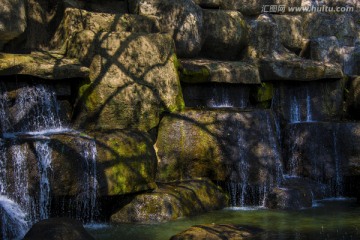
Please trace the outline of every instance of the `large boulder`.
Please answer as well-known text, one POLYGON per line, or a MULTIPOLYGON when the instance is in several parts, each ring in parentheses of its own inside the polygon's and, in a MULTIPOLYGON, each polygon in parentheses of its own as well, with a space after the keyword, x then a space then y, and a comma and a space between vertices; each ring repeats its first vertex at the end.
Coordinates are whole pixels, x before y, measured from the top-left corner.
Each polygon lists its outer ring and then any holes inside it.
POLYGON ((44 239, 63 240, 91 240, 96 239, 90 235, 85 229, 82 224, 82 223, 76 220, 68 218, 52 218, 50 219, 43 220, 33 225, 32 227, 25 236, 23 240, 40 240, 44 239))
POLYGON ((286 15, 272 15, 275 20, 278 26, 281 43, 287 48, 293 51, 299 52, 300 50, 304 48, 306 41, 303 36, 302 27, 302 17, 300 16, 286 15))
POLYGON ((173 46, 173 42, 170 36, 166 34, 144 34, 109 32, 103 32, 95 39, 95 54, 90 69, 90 82, 86 82, 80 87, 78 108, 76 124, 79 129, 123 129, 127 128, 138 129, 147 131, 158 125, 160 116, 164 111, 171 112, 181 109, 183 105, 180 83, 176 67, 177 61, 173 46))
POLYGON ((270 111, 263 110, 244 112, 229 110, 193 110, 189 109, 178 114, 173 114, 165 116, 160 123, 156 145, 158 160, 158 167, 157 180, 164 181, 186 179, 191 179, 199 177, 207 177, 213 180, 238 182, 254 186, 277 182, 279 172, 277 168, 281 163, 273 116, 270 111))
POLYGON ((0 3, 0 52, 2 49, 4 44, 13 39, 17 37, 25 31, 27 25, 26 16, 25 5, 24 0, 1 0, 0 3))
MULTIPOLYGON (((115 14, 91 12, 82 9, 72 8, 67 8, 65 11, 64 16, 51 41, 52 46, 57 48, 66 47, 66 43, 73 37, 73 35, 84 30, 90 30, 94 35, 99 32, 109 32, 113 31, 120 32, 135 32, 154 33, 160 30, 156 19, 150 17, 127 14, 115 14)), ((73 46, 71 43, 67 50, 70 55, 74 57, 78 55, 74 54, 73 50, 82 46, 76 45, 84 43, 79 42, 73 46)))
POLYGON ((265 204, 266 207, 272 209, 293 210, 297 210, 305 208, 310 208, 312 205, 312 198, 311 193, 310 191, 306 191, 306 189, 302 189, 288 188, 282 187, 280 188, 274 188, 268 196, 267 196, 265 204))
POLYGON ((218 240, 238 240, 249 239, 253 238, 257 234, 261 232, 261 230, 257 228, 253 228, 248 226, 243 226, 231 224, 203 224, 201 225, 197 225, 193 226, 186 230, 173 236, 172 236, 170 240, 190 240, 195 239, 218 240))
POLYGON ((283 121, 295 123, 295 122, 324 121, 337 120, 341 118, 342 114, 344 82, 341 80, 325 80, 323 81, 319 81, 296 83, 286 82, 288 83, 283 82, 275 85, 276 91, 275 89, 274 99, 272 103, 272 108, 283 121))
POLYGON ((227 206, 228 200, 225 194, 221 190, 221 189, 208 180, 194 180, 190 181, 164 184, 159 184, 159 188, 151 192, 138 195, 128 204, 111 216, 111 221, 115 223, 151 223, 164 222, 182 217, 195 215, 201 213, 222 208, 227 206))
POLYGON ((269 14, 260 14, 256 19, 250 20, 248 24, 249 28, 249 34, 248 39, 249 45, 246 50, 245 56, 252 58, 261 58, 265 57, 277 59, 285 59, 292 58, 296 55, 293 54, 283 46, 281 42, 281 38, 278 25, 274 18, 269 14))
POLYGON ((356 21, 355 15, 350 13, 346 14, 317 13, 308 13, 304 15, 303 30, 304 36, 309 39, 317 38, 319 37, 336 36, 340 43, 343 45, 349 46, 354 45, 355 40, 358 36, 358 31, 355 23, 356 21))
POLYGON ((244 49, 247 43, 247 25, 241 13, 234 11, 212 10, 203 10, 203 20, 206 24, 206 28, 204 30, 203 41, 204 41, 201 54, 206 57, 217 59, 232 60, 239 59, 241 50, 244 49))
POLYGON ((230 10, 235 10, 240 12, 244 14, 245 15, 259 15, 262 11, 263 5, 270 5, 272 2, 272 0, 265 0, 267 1, 261 0, 248 0, 244 1, 230 0, 220 0, 220 7, 221 9, 230 10))
POLYGON ((194 57, 200 52, 202 43, 203 19, 202 9, 191 0, 135 0, 133 1, 129 1, 130 12, 141 15, 150 16, 155 16, 159 20, 161 31, 169 33, 174 39, 176 47, 176 52, 179 57, 194 57))

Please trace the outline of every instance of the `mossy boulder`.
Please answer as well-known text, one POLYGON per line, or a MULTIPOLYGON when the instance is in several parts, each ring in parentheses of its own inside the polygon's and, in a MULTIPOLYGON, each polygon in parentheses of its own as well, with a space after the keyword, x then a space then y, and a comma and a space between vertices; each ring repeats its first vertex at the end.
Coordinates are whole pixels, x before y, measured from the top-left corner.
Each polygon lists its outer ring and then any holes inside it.
POLYGON ((97 148, 97 168, 99 179, 99 193, 102 195, 115 195, 131 193, 143 191, 156 188, 155 178, 157 163, 156 155, 153 146, 153 142, 148 134, 136 131, 117 131, 111 130, 107 132, 105 131, 88 133, 94 136, 97 148))
MULTIPOLYGON (((112 31, 121 32, 134 32, 155 33, 160 31, 157 21, 153 18, 145 16, 141 16, 130 14, 117 14, 90 12, 82 9, 72 8, 67 8, 65 11, 64 16, 53 37, 51 43, 52 47, 59 48, 65 50, 66 44, 72 37, 76 33, 85 30, 90 30, 95 34, 99 32, 108 32, 112 31)), ((76 55, 71 54, 74 50, 72 49, 82 46, 72 45, 70 43, 68 51, 70 51, 70 56, 76 57, 76 55)))
POLYGON ((216 224, 207 224, 195 225, 184 231, 171 237, 170 240, 191 240, 196 239, 217 240, 236 240, 251 239, 259 233, 261 232, 261 229, 245 226, 230 224, 216 224))
POLYGON ((111 222, 116 223, 151 223, 164 222, 187 216, 191 216, 213 210, 220 209, 227 206, 228 200, 227 196, 223 193, 221 189, 208 180, 191 180, 193 181, 177 182, 157 185, 160 187, 151 192, 138 195, 128 204, 111 216, 111 222))
POLYGON ((25 4, 25 0, 1 0, 0 3, 0 52, 2 49, 4 44, 13 39, 17 37, 24 32, 27 26, 26 15, 25 4))
POLYGON ((173 114, 165 116, 160 123, 156 145, 158 160, 158 167, 157 180, 164 181, 186 179, 190 179, 198 177, 207 177, 213 180, 240 182, 246 182, 252 185, 263 184, 277 181, 277 165, 279 165, 281 160, 275 129, 273 116, 271 112, 266 110, 260 110, 244 112, 231 110, 194 110, 190 109, 177 114, 173 114), (247 165, 246 178, 242 173, 241 162, 247 165))
POLYGON ((134 0, 129 2, 129 6, 130 12, 144 16, 151 16, 156 17, 159 21, 161 32, 169 33, 175 41, 176 53, 179 57, 195 57, 200 52, 202 43, 203 23, 203 15, 202 10, 193 0, 154 0, 150 1, 144 0, 134 0))
POLYGON ((236 11, 213 10, 209 10, 203 9, 203 20, 206 25, 203 36, 203 44, 202 49, 200 55, 214 59, 231 60, 239 59, 241 50, 245 48, 247 43, 247 24, 242 14, 236 11))
POLYGON ((147 131, 158 125, 160 114, 180 110, 184 106, 178 73, 176 66, 177 62, 172 39, 168 34, 144 34, 109 32, 103 32, 95 39, 95 54, 90 69, 90 82, 84 82, 80 88, 76 126, 82 129, 137 129, 147 131))

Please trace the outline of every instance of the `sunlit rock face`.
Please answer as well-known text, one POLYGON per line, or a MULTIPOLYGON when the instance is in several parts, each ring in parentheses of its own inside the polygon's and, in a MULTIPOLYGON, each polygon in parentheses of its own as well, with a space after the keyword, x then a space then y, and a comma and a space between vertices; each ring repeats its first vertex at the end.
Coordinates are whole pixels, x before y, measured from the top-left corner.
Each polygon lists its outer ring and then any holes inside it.
POLYGON ((25 31, 27 24, 26 20, 25 5, 23 0, 2 0, 0 3, 0 50, 2 50, 3 45, 9 41, 15 38, 25 31))
POLYGON ((94 57, 90 67, 90 81, 81 86, 79 93, 80 101, 78 107, 78 114, 76 124, 78 128, 89 129, 123 129, 128 128, 144 130, 148 130, 158 125, 160 114, 165 111, 170 112, 183 108, 183 102, 179 80, 176 67, 177 58, 174 54, 173 41, 169 35, 159 34, 142 34, 103 32, 97 37, 94 57))
MULTIPOLYGON (((84 49, 93 47, 93 43, 81 41, 77 35, 78 33, 86 30, 91 32, 94 35, 99 32, 104 31, 109 32, 113 31, 120 32, 132 32, 155 33, 160 31, 158 24, 155 18, 130 14, 114 14, 93 12, 75 8, 67 8, 64 13, 64 16, 53 37, 51 43, 54 48, 60 48, 66 46, 67 41, 70 41, 67 51, 68 56, 77 57, 85 63, 89 65, 93 56, 91 51, 76 51, 79 49, 85 50, 84 49), (81 57, 83 56, 87 56, 87 58, 81 57)), ((94 40, 93 36, 92 40, 94 40)))
POLYGON ((241 112, 221 110, 188 110, 178 114, 174 114, 164 117, 160 124, 158 138, 156 144, 158 159, 158 170, 157 179, 164 181, 196 178, 197 177, 207 177, 214 180, 240 182, 248 184, 257 185, 268 183, 275 183, 277 180, 278 167, 281 165, 280 154, 276 137, 273 116, 270 111, 259 111, 241 112))
POLYGON ((141 0, 129 1, 130 12, 135 13, 140 15, 151 16, 158 18, 162 32, 170 33, 175 42, 177 53, 179 57, 195 57, 200 51, 202 43, 203 17, 202 9, 191 0, 153 0, 149 1, 141 0))

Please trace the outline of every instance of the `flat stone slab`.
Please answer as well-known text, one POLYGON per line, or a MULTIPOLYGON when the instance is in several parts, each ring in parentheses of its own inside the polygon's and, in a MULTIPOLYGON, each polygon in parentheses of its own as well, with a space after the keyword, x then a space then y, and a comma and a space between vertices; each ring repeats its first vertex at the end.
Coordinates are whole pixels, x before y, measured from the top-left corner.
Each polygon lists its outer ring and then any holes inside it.
POLYGON ((304 59, 277 60, 276 60, 267 58, 259 60, 260 68, 260 73, 263 81, 276 80, 306 81, 310 81, 324 79, 338 79, 343 77, 342 69, 340 65, 338 64, 325 63, 321 62, 304 59))
POLYGON ((261 84, 260 76, 257 65, 253 63, 249 62, 231 61, 220 61, 204 59, 198 59, 190 60, 180 60, 182 67, 180 77, 181 81, 189 83, 216 82, 226 83, 249 84, 261 84))
POLYGON ((65 58, 59 54, 55 54, 44 52, 34 52, 30 54, 16 54, 0 53, 0 76, 9 75, 29 75, 38 77, 46 79, 51 79, 55 80, 59 79, 78 78, 87 78, 89 75, 89 68, 82 65, 80 63, 77 59, 73 59, 65 58))

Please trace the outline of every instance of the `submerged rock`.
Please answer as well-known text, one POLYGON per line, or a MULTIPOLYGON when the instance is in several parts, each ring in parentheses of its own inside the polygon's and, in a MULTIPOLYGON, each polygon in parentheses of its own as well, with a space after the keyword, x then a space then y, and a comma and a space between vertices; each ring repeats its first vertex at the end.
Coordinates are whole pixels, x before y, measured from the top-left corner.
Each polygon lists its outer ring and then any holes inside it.
POLYGON ((23 240, 42 240, 46 239, 61 240, 91 240, 96 239, 90 235, 85 229, 82 224, 82 223, 76 220, 68 218, 51 218, 49 219, 43 220, 33 225, 32 227, 25 236, 23 240))
POLYGON ((261 230, 257 228, 245 226, 230 224, 204 224, 200 225, 196 225, 178 234, 171 237, 170 240, 191 240, 196 239, 217 240, 235 240, 250 239, 257 234, 261 232, 261 230))
POLYGON ((310 208, 312 205, 312 200, 311 191, 306 191, 306 189, 296 188, 287 188, 284 187, 280 188, 274 188, 271 192, 267 197, 266 199, 265 206, 271 209, 294 210, 296 210, 304 208, 310 208))
POLYGON ((159 187, 152 192, 137 195, 130 203, 111 216, 111 221, 115 223, 149 223, 164 222, 186 216, 190 216, 213 210, 220 209, 226 206, 228 199, 221 189, 208 180, 192 180, 190 181, 178 182, 163 184, 158 184, 159 187))

